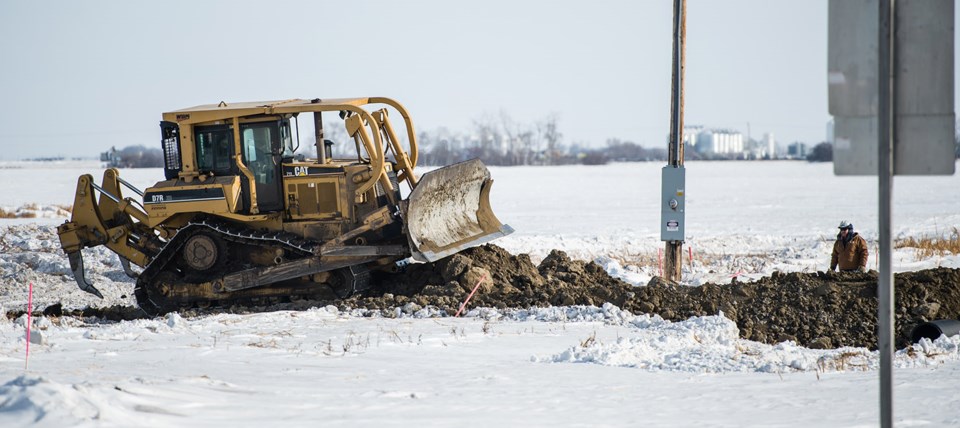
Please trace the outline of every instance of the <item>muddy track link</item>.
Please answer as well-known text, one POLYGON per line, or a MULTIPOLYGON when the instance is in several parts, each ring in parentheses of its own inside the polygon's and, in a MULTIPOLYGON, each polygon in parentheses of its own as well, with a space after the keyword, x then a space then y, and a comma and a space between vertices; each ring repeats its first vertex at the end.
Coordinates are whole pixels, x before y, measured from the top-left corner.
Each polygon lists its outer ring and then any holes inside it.
MULTIPOLYGON (((140 308, 149 315, 156 315, 188 307, 196 303, 203 303, 208 299, 197 299, 191 296, 190 288, 200 286, 183 279, 171 263, 180 254, 184 244, 193 236, 203 233, 214 235, 232 244, 237 244, 261 247, 266 245, 282 247, 295 258, 302 258, 314 256, 319 253, 320 246, 317 242, 306 240, 296 235, 284 232, 267 232, 237 227, 218 221, 206 219, 189 223, 178 232, 146 267, 137 280, 134 293, 140 308)), ((218 300, 221 304, 242 303, 257 297, 261 293, 240 291, 232 293, 226 293, 218 300)), ((231 272, 221 272, 226 275, 231 272)))

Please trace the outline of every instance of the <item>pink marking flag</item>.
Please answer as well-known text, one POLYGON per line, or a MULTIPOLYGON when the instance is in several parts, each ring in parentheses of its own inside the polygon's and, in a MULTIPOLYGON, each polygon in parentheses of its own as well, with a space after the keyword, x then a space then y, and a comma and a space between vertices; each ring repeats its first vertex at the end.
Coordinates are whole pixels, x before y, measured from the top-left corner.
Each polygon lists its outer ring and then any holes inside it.
POLYGON ((27 312, 26 335, 26 348, 25 367, 25 371, 28 367, 29 351, 30 343, 31 323, 32 303, 32 299, 33 289, 32 282, 29 283, 28 302, 27 312))
POLYGON ((462 311, 463 311, 467 304, 479 287, 479 286, 486 278, 486 274, 484 274, 477 283, 471 292, 460 306, 458 310, 455 315, 455 317, 459 317, 462 311))

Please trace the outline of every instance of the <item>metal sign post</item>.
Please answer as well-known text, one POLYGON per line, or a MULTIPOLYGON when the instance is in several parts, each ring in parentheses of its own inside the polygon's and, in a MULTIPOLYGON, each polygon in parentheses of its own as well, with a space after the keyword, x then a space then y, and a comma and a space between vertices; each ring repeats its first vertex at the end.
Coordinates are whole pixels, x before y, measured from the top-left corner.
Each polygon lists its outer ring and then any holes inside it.
POLYGON ((892 265, 892 196, 894 175, 952 175, 955 169, 954 140, 954 4, 952 0, 831 0, 829 4, 828 31, 828 71, 829 109, 835 120, 834 170, 837 175, 877 175, 879 188, 878 321, 878 348, 880 356, 880 422, 883 427, 893 426, 893 399, 894 309, 895 295, 892 265))
POLYGON ((880 415, 881 427, 888 428, 893 426, 893 376, 892 369, 893 347, 893 309, 894 297, 892 264, 891 237, 893 170, 893 129, 894 117, 892 105, 894 84, 891 74, 893 69, 894 49, 893 37, 894 31, 893 9, 895 0, 879 0, 879 8, 878 95, 878 128, 879 134, 878 149, 879 205, 879 273, 878 296, 878 349, 880 356, 880 415))

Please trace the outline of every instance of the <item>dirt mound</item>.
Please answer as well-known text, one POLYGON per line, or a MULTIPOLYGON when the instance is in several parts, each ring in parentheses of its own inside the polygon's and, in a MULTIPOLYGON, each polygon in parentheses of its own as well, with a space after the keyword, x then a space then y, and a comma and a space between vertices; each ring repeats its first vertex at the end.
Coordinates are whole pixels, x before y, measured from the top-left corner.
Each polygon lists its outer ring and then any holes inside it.
MULTIPOLYGON (((403 273, 375 275, 372 288, 363 294, 342 300, 333 299, 259 302, 222 308, 189 310, 190 314, 284 310, 299 310, 332 304, 342 308, 379 310, 389 317, 399 308, 408 313, 431 305, 452 315, 476 285, 480 284, 468 307, 520 308, 577 305, 600 305, 609 302, 634 313, 658 314, 668 320, 679 321, 694 316, 716 315, 720 313, 737 323, 742 338, 773 344, 789 339, 810 348, 834 348, 844 346, 876 348, 877 290, 877 273, 778 273, 751 283, 707 284, 697 287, 668 284, 656 277, 646 287, 635 287, 611 276, 598 264, 570 259, 563 251, 553 250, 537 267, 526 254, 513 255, 493 244, 468 250, 434 263, 410 265, 403 273)), ((910 331, 921 322, 960 317, 960 269, 939 268, 896 275, 896 347, 902 348, 908 345, 910 331)), ((54 304, 43 312, 48 315, 87 316, 118 320, 146 317, 137 307, 117 306, 66 311, 54 304)), ((11 311, 6 315, 13 319, 23 313, 11 311)))
MULTIPOLYGON (((719 310, 738 325, 742 337, 760 342, 775 343, 790 339, 810 348, 834 348, 844 346, 856 346, 876 349, 878 277, 876 273, 843 273, 819 272, 811 274, 775 274, 752 283, 708 284, 698 287, 686 287, 670 285, 644 287, 639 289, 635 298, 624 307, 633 311, 658 313, 665 318, 676 320, 695 315, 714 314, 719 310)), ((895 275, 895 331, 896 345, 899 349, 908 345, 910 332, 917 324, 935 319, 960 317, 960 270, 941 268, 895 275)))
MULTIPOLYGON (((697 287, 668 284, 656 277, 647 287, 634 287, 609 275, 596 263, 571 260, 564 252, 554 250, 536 267, 525 254, 514 256, 493 244, 469 250, 432 264, 413 265, 404 274, 379 277, 374 290, 365 297, 355 297, 341 303, 347 306, 386 309, 414 303, 419 306, 434 305, 452 315, 478 282, 480 287, 470 303, 470 307, 525 308, 533 306, 598 305, 608 302, 635 313, 658 314, 666 319, 678 321, 694 316, 715 315, 720 313, 737 323, 743 338, 768 343, 790 340, 811 348, 834 348, 844 346, 876 348, 877 290, 877 273, 835 273, 831 272, 775 274, 751 283, 707 284, 697 287)), ((896 275, 896 341, 898 349, 907 346, 913 326, 928 320, 960 317, 960 270, 940 268, 896 275)))
POLYGON ((403 274, 378 276, 373 294, 377 297, 351 298, 362 307, 394 306, 398 303, 411 301, 421 306, 433 305, 454 314, 469 293, 479 282, 479 288, 470 302, 470 307, 523 308, 534 306, 601 305, 606 301, 623 306, 632 295, 632 286, 607 274, 602 267, 594 263, 571 260, 561 251, 554 250, 536 267, 526 254, 515 256, 494 245, 470 249, 435 263, 412 265, 403 274), (391 298, 396 301, 384 301, 384 297, 391 298))

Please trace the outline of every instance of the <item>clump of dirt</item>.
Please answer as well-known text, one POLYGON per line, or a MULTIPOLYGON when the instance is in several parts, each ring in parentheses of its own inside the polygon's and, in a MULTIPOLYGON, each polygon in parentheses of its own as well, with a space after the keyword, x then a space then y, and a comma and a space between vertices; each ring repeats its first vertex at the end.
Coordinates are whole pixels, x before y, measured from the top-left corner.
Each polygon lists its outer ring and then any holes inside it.
POLYGON ((371 296, 350 299, 346 303, 354 303, 365 308, 390 308, 410 302, 423 306, 432 305, 453 313, 476 286, 477 291, 468 304, 472 307, 519 308, 572 305, 602 305, 605 301, 624 306, 633 294, 631 285, 612 277, 600 266, 594 263, 571 260, 564 252, 554 250, 536 267, 527 254, 513 255, 494 244, 470 249, 434 263, 411 265, 405 273, 378 276, 371 296))
MULTIPOLYGON (((778 273, 750 283, 708 284, 696 287, 669 284, 656 277, 645 287, 635 287, 611 276, 596 263, 572 260, 562 251, 554 250, 536 267, 525 253, 515 256, 493 244, 468 250, 432 264, 413 265, 403 274, 377 277, 375 288, 365 296, 350 298, 341 305, 374 309, 388 309, 413 303, 420 306, 434 305, 452 315, 478 282, 480 287, 469 303, 470 307, 520 308, 567 305, 601 305, 606 301, 635 313, 658 314, 666 319, 677 321, 697 316, 722 314, 737 323, 743 338, 772 344, 790 340, 811 348, 834 348, 844 346, 876 348, 878 278, 876 273, 778 273)), ((960 317, 960 269, 939 268, 895 275, 895 335, 897 348, 908 346, 911 328, 926 321, 960 317)))

